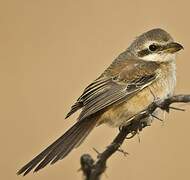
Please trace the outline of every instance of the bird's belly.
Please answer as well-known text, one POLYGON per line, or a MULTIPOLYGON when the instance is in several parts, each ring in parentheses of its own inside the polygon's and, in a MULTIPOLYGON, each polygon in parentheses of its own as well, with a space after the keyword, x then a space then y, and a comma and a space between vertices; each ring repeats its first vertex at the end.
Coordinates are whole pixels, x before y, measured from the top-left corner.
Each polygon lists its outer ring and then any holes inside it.
POLYGON ((129 122, 132 117, 145 109, 156 99, 164 99, 172 95, 174 90, 175 84, 172 79, 170 80, 166 78, 165 79, 161 78, 149 86, 139 92, 131 98, 129 99, 125 102, 121 104, 117 105, 111 107, 101 115, 100 120, 100 124, 105 123, 111 126, 116 127, 120 126, 125 125, 129 122))

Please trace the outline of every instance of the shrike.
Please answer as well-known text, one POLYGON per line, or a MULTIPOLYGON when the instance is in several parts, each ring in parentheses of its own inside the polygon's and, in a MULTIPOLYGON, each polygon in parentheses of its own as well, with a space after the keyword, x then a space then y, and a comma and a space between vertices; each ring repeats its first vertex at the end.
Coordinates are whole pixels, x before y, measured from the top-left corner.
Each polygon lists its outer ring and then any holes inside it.
POLYGON ((92 130, 95 127, 103 123, 105 123, 113 127, 120 127, 128 125, 133 121, 133 117, 142 111, 156 99, 164 99, 173 95, 176 82, 176 64, 175 66, 176 53, 183 48, 183 46, 175 42, 169 33, 161 29, 154 29, 144 33, 135 39, 129 47, 115 59, 112 63, 98 78, 85 88, 82 94, 71 108, 70 112, 67 114, 66 119, 67 118, 78 110, 82 110, 75 124, 53 143, 18 171, 18 174, 26 175, 32 170, 37 171, 43 168, 49 163, 53 164, 67 156, 74 148, 78 147, 92 130))

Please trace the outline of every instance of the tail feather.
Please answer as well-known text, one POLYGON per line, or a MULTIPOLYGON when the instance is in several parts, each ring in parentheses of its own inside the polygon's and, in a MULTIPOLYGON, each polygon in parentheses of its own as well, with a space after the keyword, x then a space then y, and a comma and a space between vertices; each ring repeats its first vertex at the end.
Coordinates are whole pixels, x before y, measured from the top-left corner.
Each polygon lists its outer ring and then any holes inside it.
POLYGON ((69 137, 69 141, 66 141, 66 139, 63 139, 62 143, 61 143, 46 156, 40 164, 36 167, 35 172, 38 171, 43 168, 48 164, 54 160, 54 159, 58 157, 59 152, 66 152, 64 153, 68 152, 67 154, 72 150, 77 142, 74 142, 79 138, 80 138, 82 130, 81 129, 77 129, 79 130, 74 134, 71 134, 69 137))
POLYGON ((24 176, 34 169, 34 173, 45 167, 49 163, 53 164, 59 160, 62 159, 70 153, 73 148, 78 147, 78 146, 87 136, 96 125, 97 121, 96 119, 85 119, 81 121, 79 121, 73 126, 63 135, 54 142, 32 160, 20 169, 17 173, 18 175, 23 174, 24 176))
POLYGON ((66 150, 63 150, 60 152, 59 153, 55 159, 50 163, 53 164, 59 160, 63 159, 70 151, 71 150, 73 149, 71 148, 77 148, 84 140, 94 127, 93 123, 92 126, 87 129, 86 130, 86 131, 81 132, 79 136, 73 140, 73 146, 72 144, 68 145, 71 147, 66 150))

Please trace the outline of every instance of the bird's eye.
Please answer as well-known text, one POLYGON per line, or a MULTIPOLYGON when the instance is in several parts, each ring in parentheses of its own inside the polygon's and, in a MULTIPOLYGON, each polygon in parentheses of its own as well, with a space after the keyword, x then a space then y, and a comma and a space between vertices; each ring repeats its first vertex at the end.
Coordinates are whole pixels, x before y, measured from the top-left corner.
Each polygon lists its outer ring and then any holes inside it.
POLYGON ((152 51, 156 51, 158 48, 158 46, 154 44, 152 44, 149 46, 149 50, 152 51))

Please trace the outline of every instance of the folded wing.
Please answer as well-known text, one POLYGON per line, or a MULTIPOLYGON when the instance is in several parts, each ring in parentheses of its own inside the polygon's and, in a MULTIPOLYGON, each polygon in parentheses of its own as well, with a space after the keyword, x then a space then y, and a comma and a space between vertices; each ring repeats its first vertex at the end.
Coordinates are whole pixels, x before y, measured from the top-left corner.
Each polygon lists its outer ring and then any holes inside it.
POLYGON ((106 110, 106 108, 113 104, 117 103, 121 103, 133 96, 139 91, 151 84, 158 77, 159 73, 158 68, 159 70, 159 64, 155 62, 151 62, 140 60, 127 60, 123 63, 123 66, 114 63, 97 79, 85 89, 83 93, 78 99, 76 103, 72 106, 71 110, 68 114, 67 117, 69 116, 77 110, 81 108, 83 109, 79 116, 78 120, 84 119, 98 112, 106 110))

